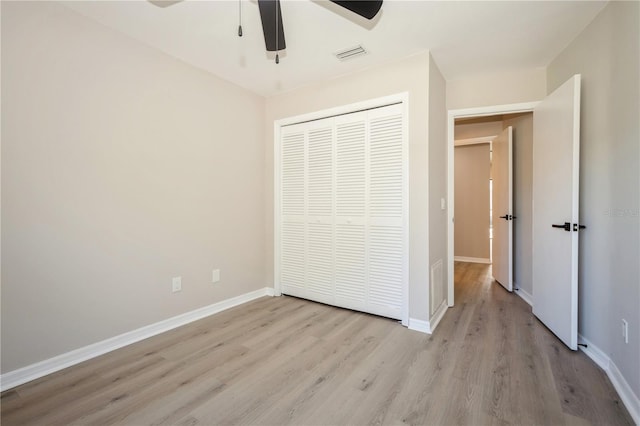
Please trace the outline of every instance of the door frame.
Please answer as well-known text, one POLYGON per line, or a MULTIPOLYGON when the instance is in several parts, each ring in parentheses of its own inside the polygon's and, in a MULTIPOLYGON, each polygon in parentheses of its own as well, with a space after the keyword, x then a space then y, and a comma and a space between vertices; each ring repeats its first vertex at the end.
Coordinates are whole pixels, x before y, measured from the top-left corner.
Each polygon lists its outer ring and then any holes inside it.
POLYGON ((532 112, 539 103, 539 101, 530 102, 490 106, 448 110, 447 123, 447 197, 448 203, 447 218, 447 303, 449 307, 454 307, 454 206, 455 183, 454 174, 455 119, 459 118, 467 118, 480 117, 504 114, 514 114, 519 113, 532 112))

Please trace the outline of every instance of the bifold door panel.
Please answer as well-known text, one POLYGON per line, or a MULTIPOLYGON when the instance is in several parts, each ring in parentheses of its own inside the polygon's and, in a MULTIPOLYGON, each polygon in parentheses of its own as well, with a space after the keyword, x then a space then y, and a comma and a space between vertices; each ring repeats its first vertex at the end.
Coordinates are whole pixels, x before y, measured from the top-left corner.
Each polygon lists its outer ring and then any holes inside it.
POLYGON ((398 104, 289 126, 281 127, 279 152, 280 170, 279 229, 277 267, 281 293, 398 319, 403 318, 403 298, 406 287, 407 225, 406 208, 407 198, 407 148, 402 104, 398 104))

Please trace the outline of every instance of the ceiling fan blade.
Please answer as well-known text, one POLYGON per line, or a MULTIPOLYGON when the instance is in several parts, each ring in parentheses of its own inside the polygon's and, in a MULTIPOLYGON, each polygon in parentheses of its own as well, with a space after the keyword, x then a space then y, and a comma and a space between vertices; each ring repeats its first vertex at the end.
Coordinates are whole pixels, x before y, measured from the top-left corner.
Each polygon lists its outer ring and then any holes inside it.
POLYGON ((365 18, 370 20, 376 16, 382 5, 383 0, 374 0, 370 1, 366 0, 331 0, 332 2, 353 12, 365 18))
POLYGON ((286 48, 280 5, 280 0, 258 0, 258 4, 261 18, 266 47, 266 51, 278 51, 286 48), (277 34, 276 31, 276 14, 277 16, 277 34))

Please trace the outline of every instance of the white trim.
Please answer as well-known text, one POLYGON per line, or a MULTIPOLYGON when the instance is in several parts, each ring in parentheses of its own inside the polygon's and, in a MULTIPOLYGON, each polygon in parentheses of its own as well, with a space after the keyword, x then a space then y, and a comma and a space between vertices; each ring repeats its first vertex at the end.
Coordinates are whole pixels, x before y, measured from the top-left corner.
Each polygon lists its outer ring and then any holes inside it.
POLYGON ((280 271, 280 224, 281 220, 280 211, 281 191, 279 178, 281 173, 280 154, 280 136, 282 127, 299 123, 381 107, 397 104, 402 104, 403 112, 403 166, 404 170, 403 191, 404 202, 403 207, 404 240, 405 252, 403 256, 404 263, 403 267, 405 275, 403 282, 402 314, 401 323, 405 326, 409 326, 409 240, 410 232, 409 207, 409 92, 403 92, 395 94, 367 100, 277 120, 274 121, 274 138, 273 143, 274 151, 274 182, 274 266, 273 271, 274 295, 281 296, 280 271))
POLYGON ((488 264, 492 264, 491 259, 487 258, 468 257, 462 256, 454 256, 454 261, 463 262, 477 263, 488 264))
POLYGON ((410 195, 409 190, 410 181, 409 179, 410 173, 409 160, 410 156, 409 149, 409 122, 410 118, 409 99, 409 92, 404 92, 397 95, 398 99, 402 102, 403 144, 402 148, 403 176, 402 188, 403 196, 403 224, 404 231, 403 238, 404 242, 403 265, 404 277, 403 275, 402 325, 408 328, 409 320, 409 293, 410 289, 409 282, 409 273, 410 265, 409 261, 410 255, 410 230, 409 207, 409 199, 410 195))
POLYGON ((432 316, 430 321, 421 320, 413 318, 409 318, 408 323, 408 328, 411 330, 420 332, 428 334, 432 334, 435 329, 443 317, 447 310, 448 306, 445 299, 436 310, 435 314, 432 316))
POLYGON ((615 364, 607 354, 583 336, 579 334, 579 341, 588 346, 578 346, 583 352, 605 371, 613 385, 624 405, 636 424, 640 425, 640 398, 636 395, 615 364))
POLYGON ((610 360, 608 356, 599 348, 583 336, 579 334, 579 342, 587 345, 587 347, 579 346, 579 349, 583 351, 587 355, 601 368, 606 372, 609 370, 610 364, 610 360))
MULTIPOLYGON (((579 196, 580 190, 579 185, 580 177, 579 173, 580 165, 580 129, 581 91, 581 75, 577 74, 573 76, 573 139, 572 143, 573 149, 573 160, 572 165, 573 171, 572 182, 572 223, 580 223, 579 210, 579 196)), ((571 293, 570 308, 571 312, 570 321, 570 341, 572 349, 577 349, 578 329, 578 304, 579 292, 578 288, 579 284, 579 232, 571 232, 572 245, 571 264, 571 281, 570 285, 571 293)), ((535 237, 535 231, 533 231, 533 235, 532 242, 535 237)), ((535 151, 535 142, 532 147, 535 151)), ((532 184, 535 185, 535 180, 532 180, 532 184)))
POLYGON ((368 109, 406 102, 408 99, 408 92, 402 92, 397 94, 371 99, 345 105, 330 108, 322 110, 276 120, 274 123, 277 129, 284 126, 340 115, 347 114, 368 109))
POLYGON ((447 263, 446 267, 447 271, 447 303, 449 307, 454 307, 454 301, 454 231, 455 227, 454 220, 454 172, 455 144, 454 140, 455 136, 455 116, 452 110, 448 111, 447 124, 448 131, 447 132, 447 202, 448 206, 447 211, 447 263))
POLYGON ((635 394, 628 383, 622 375, 615 364, 611 360, 607 374, 623 403, 636 424, 640 425, 640 399, 635 394))
POLYGON ((493 135, 491 136, 477 137, 473 138, 463 139, 456 139, 454 142, 454 146, 461 146, 481 144, 489 143, 493 142, 493 140, 499 135, 493 135))
POLYGON ((431 329, 429 321, 421 320, 413 318, 409 318, 408 323, 408 328, 411 330, 420 332, 428 334, 431 334, 431 329))
POLYGON ((273 214, 274 220, 273 225, 274 229, 273 238, 273 248, 274 252, 273 260, 274 264, 273 269, 273 278, 274 292, 276 296, 281 296, 280 269, 280 240, 281 230, 280 224, 281 220, 280 209, 281 191, 280 178, 281 174, 280 153, 281 127, 278 121, 274 121, 273 160, 274 167, 273 182, 274 197, 273 200, 273 214))
POLYGON ((123 347, 176 328, 220 312, 262 297, 273 295, 273 288, 266 287, 261 289, 228 299, 145 326, 93 344, 88 345, 54 357, 0 375, 0 390, 4 391, 63 369, 123 347))
POLYGON ((533 296, 522 288, 517 287, 517 286, 514 282, 514 289, 517 295, 523 299, 528 305, 533 306, 533 296))
POLYGON ((465 117, 475 117, 526 112, 531 112, 539 102, 531 102, 491 106, 450 110, 448 111, 447 124, 448 129, 447 140, 447 196, 448 200, 447 221, 447 287, 447 302, 450 307, 454 306, 455 301, 454 298, 454 175, 455 119, 465 117))
POLYGON ((430 332, 432 333, 436 328, 446 312, 448 308, 448 306, 445 299, 443 301, 435 312, 431 319, 429 323, 430 325, 430 332))
POLYGON ((479 107, 465 108, 461 109, 449 110, 449 115, 453 114, 454 118, 470 118, 506 114, 513 114, 531 112, 539 103, 539 101, 532 101, 534 102, 529 102, 479 107))

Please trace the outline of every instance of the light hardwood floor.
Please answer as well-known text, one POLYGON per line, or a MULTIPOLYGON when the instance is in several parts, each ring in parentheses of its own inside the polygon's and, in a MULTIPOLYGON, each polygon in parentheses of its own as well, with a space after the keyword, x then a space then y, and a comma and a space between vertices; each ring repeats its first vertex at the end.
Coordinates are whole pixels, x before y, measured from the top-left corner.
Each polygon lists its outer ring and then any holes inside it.
POLYGON ((176 425, 247 424, 281 425, 363 424, 542 424, 546 425, 633 424, 606 375, 582 353, 568 350, 532 316, 529 305, 491 281, 489 265, 456 263, 456 306, 448 311, 433 336, 411 331, 391 320, 335 308, 289 297, 263 298, 119 350, 2 393, 1 425, 90 425, 122 424, 131 425, 168 424, 176 425))

